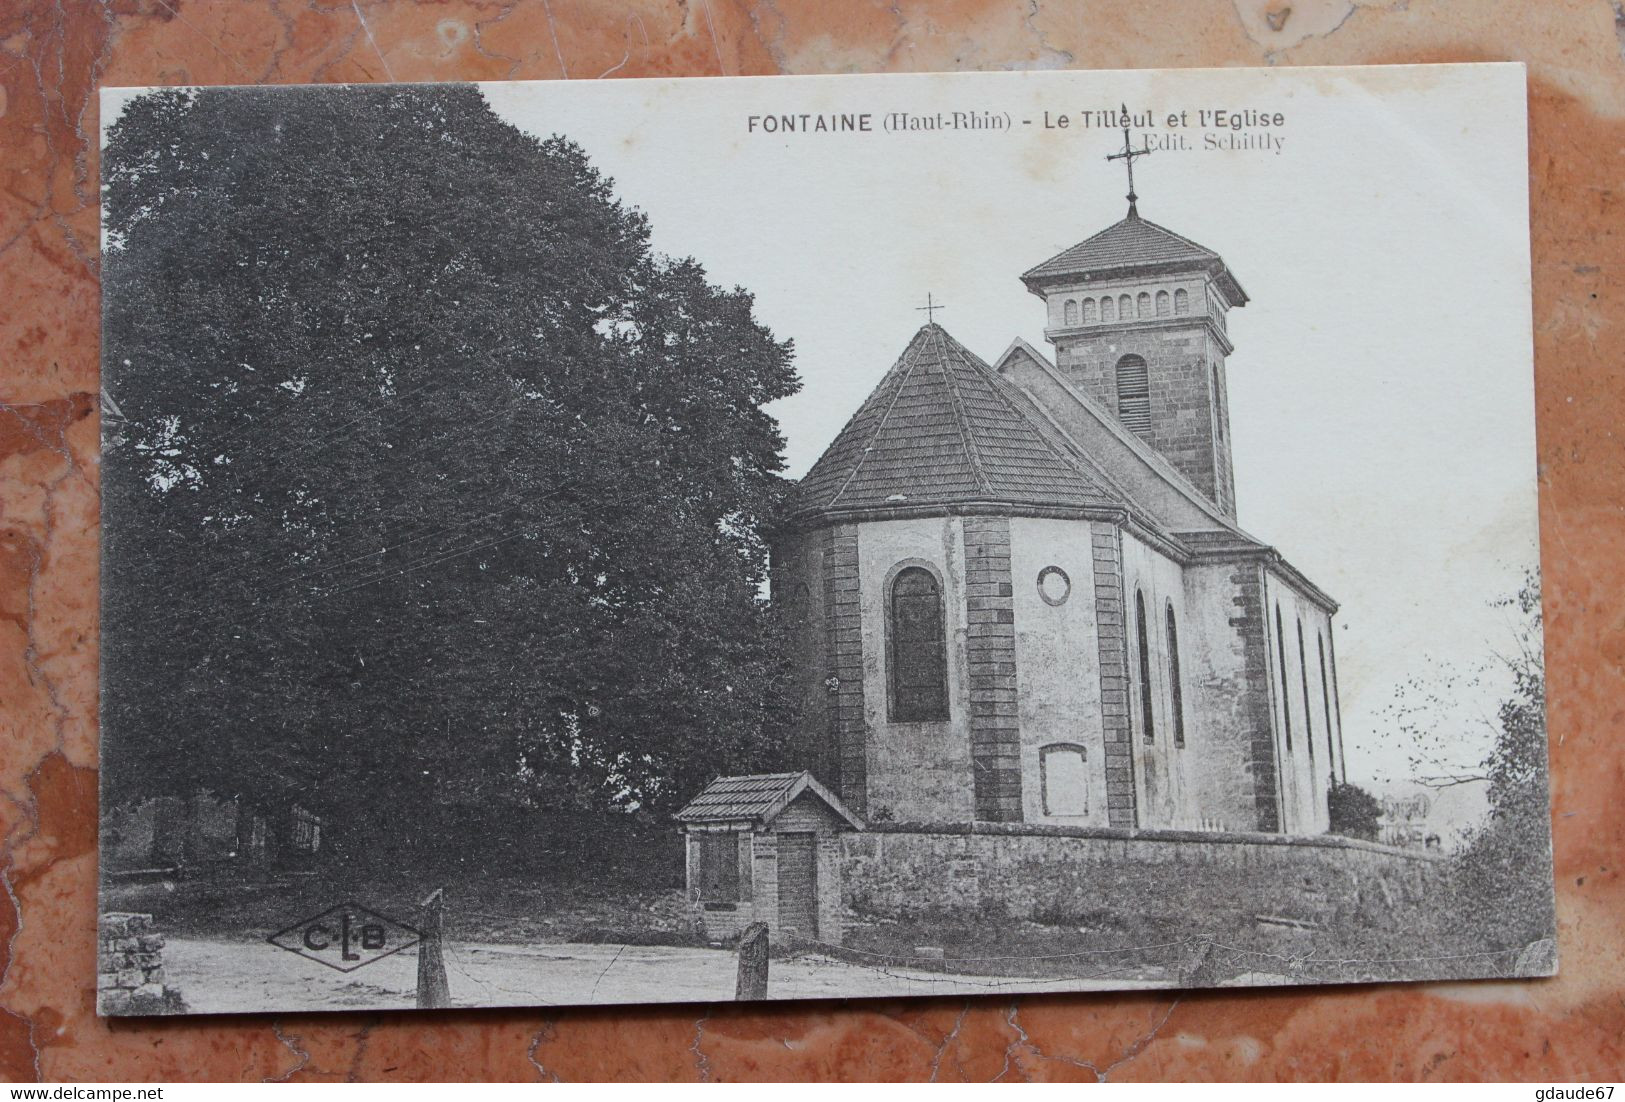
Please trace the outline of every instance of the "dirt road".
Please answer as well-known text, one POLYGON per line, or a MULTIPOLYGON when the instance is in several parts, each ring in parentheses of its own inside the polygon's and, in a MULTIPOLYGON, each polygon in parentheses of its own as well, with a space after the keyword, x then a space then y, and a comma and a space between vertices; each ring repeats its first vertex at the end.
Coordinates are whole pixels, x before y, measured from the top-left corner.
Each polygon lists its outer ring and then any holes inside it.
MULTIPOLYGON (((456 944, 445 949, 452 1004, 462 1006, 609 1004, 631 1002, 713 1002, 733 999, 736 970, 735 955, 723 950, 583 944, 514 945, 456 944)), ((297 1010, 386 1009, 415 1006, 417 957, 412 949, 371 963, 351 973, 342 973, 267 943, 171 938, 164 951, 169 983, 178 988, 192 1013, 238 1013, 297 1010)), ((772 998, 795 999, 978 994, 1161 986, 1107 977, 1092 981, 968 976, 854 965, 821 956, 771 962, 769 991, 772 998)))

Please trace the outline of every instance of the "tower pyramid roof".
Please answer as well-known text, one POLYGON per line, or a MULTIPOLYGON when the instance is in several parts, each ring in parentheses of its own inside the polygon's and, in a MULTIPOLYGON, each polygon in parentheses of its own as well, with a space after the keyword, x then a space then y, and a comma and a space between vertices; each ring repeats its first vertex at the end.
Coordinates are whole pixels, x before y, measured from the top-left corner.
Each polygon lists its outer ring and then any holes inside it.
POLYGON ((887 374, 800 483, 794 512, 804 514, 835 510, 975 504, 1078 507, 1119 505, 1117 494, 1071 461, 1054 431, 1020 391, 934 323, 921 327, 887 374))
POLYGON ((1245 304, 1248 297, 1218 254, 1166 228, 1144 219, 1131 209, 1127 217, 1023 273, 1022 280, 1035 292, 1052 283, 1084 275, 1121 275, 1195 269, 1205 270, 1216 278, 1234 307, 1245 304))

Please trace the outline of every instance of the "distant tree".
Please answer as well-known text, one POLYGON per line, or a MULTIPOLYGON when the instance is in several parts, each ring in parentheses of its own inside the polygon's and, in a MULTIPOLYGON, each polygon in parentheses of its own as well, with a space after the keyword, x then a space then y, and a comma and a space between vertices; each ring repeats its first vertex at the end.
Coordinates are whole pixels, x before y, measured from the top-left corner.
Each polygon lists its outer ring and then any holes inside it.
POLYGON ((1376 798, 1360 786, 1333 780, 1328 796, 1329 828, 1331 833, 1374 842, 1378 837, 1381 808, 1376 798))
POLYGON ((1440 901, 1452 937, 1468 943, 1518 949, 1552 935, 1552 875, 1540 577, 1532 570, 1516 595, 1496 602, 1511 616, 1510 644, 1481 667, 1465 672, 1442 670, 1431 676, 1420 675, 1402 687, 1394 709, 1395 734, 1407 752, 1412 781, 1435 790, 1461 785, 1482 785, 1488 800, 1487 820, 1467 830, 1451 865, 1454 898, 1440 901), (1477 728, 1488 737, 1474 752, 1458 748, 1462 734, 1477 728), (1492 710, 1482 706, 1493 688, 1502 698, 1492 710))
POLYGON ((1540 731, 1538 744, 1502 748, 1506 733, 1504 708, 1495 711, 1484 704, 1510 688, 1513 700, 1526 700, 1533 690, 1529 678, 1541 675, 1541 630, 1538 575, 1530 573, 1517 595, 1495 601, 1493 605, 1509 612, 1511 652, 1499 650, 1483 661, 1464 665, 1435 664, 1419 671, 1398 687, 1393 703, 1386 709, 1388 736, 1396 753, 1403 756, 1405 770, 1385 778, 1436 790, 1464 785, 1505 786, 1513 777, 1530 778, 1535 770, 1534 751, 1538 749, 1541 769, 1545 760, 1544 727, 1540 731))
POLYGON ((474 86, 158 91, 134 98, 109 130, 105 160, 105 379, 122 416, 109 419, 105 473, 108 729, 104 776, 112 798, 194 789, 282 796, 408 837, 439 808, 669 809, 714 773, 772 762, 792 717, 779 628, 759 595, 767 558, 759 532, 780 501, 783 436, 764 406, 799 389, 790 347, 755 320, 750 293, 714 287, 698 263, 655 256, 644 216, 624 207, 578 146, 559 136, 540 141, 499 120, 474 86))
POLYGON ((1497 709, 1499 732, 1481 770, 1488 786, 1489 820, 1469 834, 1457 861, 1460 907, 1467 921, 1479 929, 1482 939, 1516 949, 1553 935, 1553 874, 1551 849, 1548 751, 1540 578, 1532 572, 1516 597, 1501 602, 1520 616, 1515 648, 1502 658, 1513 676, 1513 690, 1497 709))

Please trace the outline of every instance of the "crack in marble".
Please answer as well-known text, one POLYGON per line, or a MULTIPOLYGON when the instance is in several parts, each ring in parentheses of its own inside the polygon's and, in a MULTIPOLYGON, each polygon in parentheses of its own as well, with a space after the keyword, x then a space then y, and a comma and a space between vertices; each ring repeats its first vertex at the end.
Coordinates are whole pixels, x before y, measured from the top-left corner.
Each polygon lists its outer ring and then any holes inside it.
POLYGON ((485 27, 498 25, 508 18, 518 6, 512 2, 502 6, 494 17, 485 20, 475 19, 472 24, 474 49, 481 56, 494 61, 508 63, 508 68, 502 79, 512 79, 524 63, 524 59, 489 51, 485 48, 483 37, 485 27))
MULTIPOLYGON (((626 28, 622 35, 627 41, 627 47, 620 62, 601 73, 598 79, 602 79, 609 76, 623 67, 629 62, 631 49, 630 30, 632 23, 636 22, 643 36, 645 49, 649 49, 650 41, 646 27, 639 13, 633 12, 626 22, 626 28)), ((749 15, 754 27, 755 21, 754 9, 749 15)))
POLYGON ((283 56, 293 46, 296 28, 292 19, 284 10, 279 0, 267 4, 267 9, 278 22, 281 29, 281 41, 272 51, 264 71, 256 83, 265 84, 280 70, 283 56))
MULTIPOLYGON (((1114 1071, 1141 1055, 1166 1026, 1180 1003, 1181 998, 1175 998, 1155 1024, 1123 1050, 1122 1054, 1103 1068, 1091 1061, 1078 1057, 1044 1051, 1019 1022, 1020 1000, 1010 1005, 1005 1022, 1016 1032, 1016 1037, 1005 1047, 1004 1066, 992 1081, 999 1081, 1010 1072, 1013 1064, 1012 1056, 1017 1049, 1028 1049, 1037 1059, 1064 1063, 1089 1071, 1099 1083, 1107 1083, 1114 1071)), ((1024 1080, 1030 1081, 1030 1076, 1023 1075, 1024 1080)))
POLYGON ((1119 1058, 1111 1063, 1102 1071, 1096 1072, 1100 1082, 1106 1082, 1114 1070, 1136 1058, 1154 1041, 1166 1025, 1181 1002, 1181 998, 1175 998, 1161 1018, 1150 1030, 1129 1046, 1119 1058))
POLYGON ((1016 1038, 1006 1045, 1003 1055, 1003 1067, 989 1082, 999 1082, 1010 1072, 1012 1064, 1012 1054, 1015 1048, 1029 1045, 1029 1037, 1026 1030, 1020 1024, 1018 1019, 1019 1009, 1019 1000, 1012 1002, 1008 1009, 1005 1023, 1016 1032, 1016 1038))
POLYGON ((712 1082, 712 1072, 709 1057, 701 1048, 704 1028, 711 1015, 707 1014, 695 1020, 694 1036, 688 1050, 696 1057, 696 1068, 700 1076, 700 1082, 712 1082))
POLYGON ((719 75, 728 75, 726 65, 723 58, 719 39, 714 18, 708 0, 700 0, 701 7, 703 8, 718 64, 719 75))
POLYGON ((395 79, 387 59, 381 50, 364 15, 361 10, 358 0, 351 0, 351 7, 359 24, 374 52, 383 66, 385 74, 389 81, 394 83, 395 79))
POLYGON ((298 1063, 280 1076, 268 1076, 263 1078, 262 1082, 286 1083, 290 1081, 292 1076, 300 1072, 310 1063, 311 1055, 309 1051, 300 1047, 297 1042, 302 1042, 302 1036, 297 1034, 288 1035, 283 1032, 280 1019, 273 1019, 271 1025, 272 1031, 279 1042, 300 1058, 298 1063))
MULTIPOLYGON (((354 50, 356 41, 362 35, 362 28, 358 23, 343 36, 341 48, 332 59, 318 66, 311 75, 311 82, 325 82, 328 78, 328 73, 337 65, 350 58, 354 50)), ((318 6, 315 0, 306 0, 305 7, 307 11, 326 17, 331 16, 331 11, 318 6)))
POLYGON ((536 1053, 543 1040, 552 1041, 556 1036, 556 1023, 548 1019, 533 1036, 527 1050, 527 1059, 537 1070, 539 1076, 555 1083, 561 1082, 560 1077, 536 1058, 536 1053))
MULTIPOLYGON (((970 1001, 966 1000, 961 1009, 951 1030, 944 1036, 935 1053, 931 1065, 930 1082, 937 1082, 941 1064, 949 1047, 958 1037, 971 1007, 970 1001)), ((962 1081, 964 1079, 962 1063, 960 1067, 962 1081)))
POLYGON ((549 0, 542 0, 542 4, 557 58, 564 79, 570 79, 567 64, 564 57, 558 35, 554 17, 549 0))
POLYGON ((369 1046, 372 1032, 381 1019, 379 1015, 370 1015, 368 1021, 355 1035, 356 1047, 351 1059, 351 1064, 346 1076, 346 1082, 353 1083, 359 1082, 361 1064, 369 1046))
POLYGON ((1076 59, 1072 51, 1049 45, 1048 34, 1037 26, 1035 21, 1042 10, 1040 0, 1028 0, 1028 12, 1022 19, 1023 24, 1036 40, 1039 47, 1039 55, 1036 61, 1043 67, 1060 68, 1072 65, 1076 59))

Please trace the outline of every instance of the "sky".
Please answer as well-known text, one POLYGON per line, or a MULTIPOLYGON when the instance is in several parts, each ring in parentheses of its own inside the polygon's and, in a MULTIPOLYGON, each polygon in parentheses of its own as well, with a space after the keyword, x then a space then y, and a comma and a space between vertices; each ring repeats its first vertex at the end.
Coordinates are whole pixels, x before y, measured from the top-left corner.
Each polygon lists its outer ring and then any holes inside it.
MULTIPOLYGON (((1227 362, 1239 520, 1338 599, 1337 655, 1350 778, 1387 791, 1405 771, 1387 712, 1400 682, 1440 667, 1473 668, 1512 648, 1513 619, 1490 602, 1515 593, 1537 550, 1523 70, 1521 66, 1012 73, 484 85, 494 110, 528 132, 572 137, 615 182, 618 195, 650 216, 656 249, 700 260, 715 281, 754 291, 759 319, 795 344, 803 392, 774 406, 788 440, 789 474, 802 475, 890 366, 922 321, 926 294, 947 305, 937 320, 989 362, 1019 336, 1045 351, 1042 304, 1020 284, 1019 273, 1124 216, 1123 166, 1103 160, 1123 139, 1088 114, 1126 103, 1156 151, 1135 165, 1141 215, 1220 252, 1252 299, 1228 318, 1235 351, 1227 362), (869 114, 871 131, 768 133, 751 116, 869 114), (953 111, 1009 118, 1009 128, 888 131, 893 112, 926 118, 953 111), (1256 112, 1237 128, 1205 127, 1202 112, 1256 112)), ((1502 680, 1492 674, 1451 735, 1463 764, 1482 756, 1502 680)))
MULTIPOLYGON (((1537 554, 1524 84, 1520 65, 523 82, 480 86, 496 113, 534 135, 563 134, 580 144, 625 202, 648 214, 657 250, 700 260, 714 281, 751 290, 760 321, 795 344, 803 391, 771 407, 786 433, 789 475, 803 475, 922 325, 927 293, 946 306, 937 319, 961 342, 991 362, 1018 336, 1045 351, 1042 304, 1021 285, 1019 273, 1123 217, 1123 166, 1104 159, 1124 138, 1097 114, 1127 103, 1136 138, 1157 148, 1135 165, 1141 215, 1221 253, 1252 300, 1229 316, 1228 384, 1239 520, 1338 600, 1336 647, 1349 778, 1384 791, 1407 772, 1388 711, 1402 682, 1442 669, 1472 670, 1513 647, 1513 618, 1491 602, 1515 593, 1537 554), (1001 126, 892 130, 895 112, 925 120, 956 112, 1001 126), (870 130, 801 132, 802 116, 868 116, 870 130), (797 115, 797 132, 769 131, 764 118, 797 115)), ((1492 736, 1485 725, 1508 681, 1493 674, 1441 729, 1462 765, 1480 759, 1492 736)), ((116 119, 125 90, 106 91, 103 124, 116 119)))

